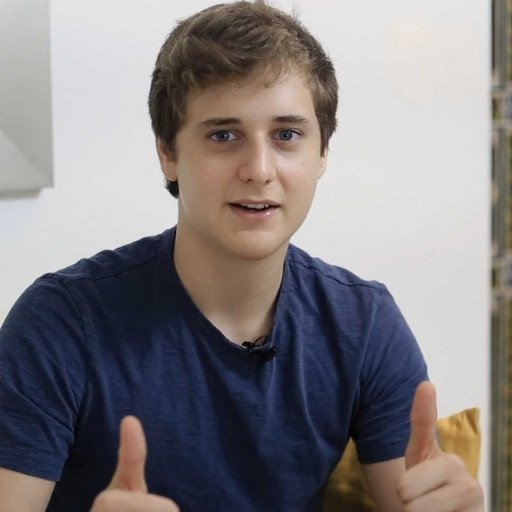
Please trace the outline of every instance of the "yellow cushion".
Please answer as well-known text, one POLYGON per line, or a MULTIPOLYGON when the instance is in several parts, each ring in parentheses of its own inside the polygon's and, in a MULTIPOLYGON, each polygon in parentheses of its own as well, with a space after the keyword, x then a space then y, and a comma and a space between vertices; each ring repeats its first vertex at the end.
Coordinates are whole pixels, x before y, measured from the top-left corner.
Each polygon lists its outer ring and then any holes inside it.
MULTIPOLYGON (((334 471, 329 481, 325 492, 323 512, 338 512, 342 510, 346 512, 372 512, 376 510, 368 491, 358 459, 354 443, 350 441, 340 461, 334 471)), ((460 412, 446 418, 438 420, 437 427, 440 446, 446 452, 455 453, 463 459, 469 472, 476 478, 478 474, 480 452, 481 434, 479 424, 479 408, 472 408, 460 412)))

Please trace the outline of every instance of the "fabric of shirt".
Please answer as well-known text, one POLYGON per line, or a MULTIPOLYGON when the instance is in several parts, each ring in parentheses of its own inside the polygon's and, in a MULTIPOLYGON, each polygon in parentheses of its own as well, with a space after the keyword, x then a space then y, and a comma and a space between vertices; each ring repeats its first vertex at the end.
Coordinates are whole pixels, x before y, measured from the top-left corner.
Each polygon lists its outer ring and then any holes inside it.
POLYGON ((0 331, 0 466, 57 482, 47 511, 56 512, 88 512, 96 495, 108 485, 116 465, 120 419, 129 413, 141 419, 148 440, 147 479, 150 492, 175 499, 182 512, 259 511, 319 512, 323 489, 350 436, 354 438, 362 464, 403 457, 410 430, 409 413, 415 387, 428 376, 419 347, 389 292, 381 283, 365 281, 341 268, 329 265, 292 245, 287 252, 273 326, 264 344, 252 351, 229 340, 201 313, 183 287, 173 263, 175 228, 112 251, 104 251, 63 270, 42 276, 19 297, 0 331))

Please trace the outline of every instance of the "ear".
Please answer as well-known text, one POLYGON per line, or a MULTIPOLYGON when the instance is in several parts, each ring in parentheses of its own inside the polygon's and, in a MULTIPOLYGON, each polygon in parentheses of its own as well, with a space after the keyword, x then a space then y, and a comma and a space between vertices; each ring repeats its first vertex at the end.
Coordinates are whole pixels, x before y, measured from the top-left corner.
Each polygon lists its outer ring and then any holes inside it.
POLYGON ((176 166, 176 161, 173 154, 171 150, 165 142, 160 138, 156 136, 155 142, 161 168, 166 179, 170 181, 177 181, 176 166))
POLYGON ((327 157, 328 151, 326 148, 321 156, 318 177, 319 180, 323 175, 326 169, 327 163, 328 158, 327 157))

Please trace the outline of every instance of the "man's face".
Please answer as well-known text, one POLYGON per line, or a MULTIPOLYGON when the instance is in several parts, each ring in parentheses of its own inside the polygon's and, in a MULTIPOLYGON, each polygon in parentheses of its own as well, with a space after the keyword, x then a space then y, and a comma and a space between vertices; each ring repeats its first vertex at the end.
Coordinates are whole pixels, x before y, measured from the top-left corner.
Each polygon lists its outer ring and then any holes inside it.
POLYGON ((311 93, 302 76, 294 73, 268 87, 257 74, 236 83, 226 83, 191 93, 188 98, 184 123, 176 138, 176 161, 171 157, 163 143, 157 142, 163 171, 168 180, 178 180, 180 190, 178 232, 193 248, 248 260, 258 260, 286 250, 288 241, 303 222, 309 210, 318 180, 325 168, 325 158, 320 155, 320 132, 311 93))

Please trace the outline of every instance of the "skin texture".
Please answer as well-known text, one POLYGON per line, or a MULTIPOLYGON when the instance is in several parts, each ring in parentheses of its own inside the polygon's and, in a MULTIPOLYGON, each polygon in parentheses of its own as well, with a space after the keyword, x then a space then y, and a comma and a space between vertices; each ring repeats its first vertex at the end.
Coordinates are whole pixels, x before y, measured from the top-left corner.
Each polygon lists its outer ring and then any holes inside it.
POLYGON ((162 169, 168 180, 178 180, 180 187, 177 250, 177 266, 182 254, 191 255, 190 247, 200 251, 204 258, 257 261, 274 257, 282 262, 290 238, 304 221, 312 202, 318 180, 325 170, 325 158, 320 153, 320 131, 310 91, 300 76, 291 75, 267 88, 261 77, 250 76, 242 82, 224 84, 191 94, 187 102, 185 122, 177 136, 178 154, 176 160, 161 142, 157 143, 162 169), (245 218, 236 214, 230 204, 249 200, 256 202, 274 201, 279 207, 265 218, 245 218), (279 116, 296 117, 295 121, 277 120, 279 116), (214 124, 212 120, 233 120, 214 124))
POLYGON ((0 468, 0 512, 44 512, 46 509, 55 485, 55 482, 42 479, 2 468, 0 468))

